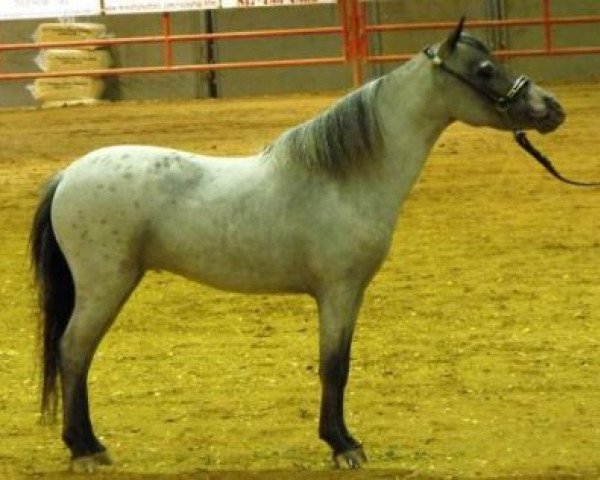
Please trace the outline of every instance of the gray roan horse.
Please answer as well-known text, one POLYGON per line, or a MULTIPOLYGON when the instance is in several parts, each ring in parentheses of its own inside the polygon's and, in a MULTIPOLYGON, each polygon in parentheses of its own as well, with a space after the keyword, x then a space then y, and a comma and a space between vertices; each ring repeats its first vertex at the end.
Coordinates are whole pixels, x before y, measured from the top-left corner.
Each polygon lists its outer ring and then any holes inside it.
POLYGON ((90 471, 111 459, 93 432, 88 406, 87 375, 97 346, 147 269, 167 270, 218 288, 241 292, 291 292, 311 295, 318 304, 322 395, 319 435, 331 448, 338 467, 358 467, 367 460, 361 444, 349 432, 344 421, 343 408, 353 330, 365 289, 387 254, 401 206, 422 169, 427 155, 444 129, 454 121, 503 130, 534 129, 545 134, 559 127, 565 115, 554 97, 527 79, 509 74, 480 41, 462 31, 462 21, 443 43, 429 48, 404 65, 342 98, 325 112, 284 133, 259 155, 241 159, 213 158, 162 148, 135 146, 115 146, 91 152, 55 176, 48 185, 36 213, 31 233, 31 247, 42 312, 41 326, 43 349, 42 413, 52 414, 57 405, 56 379, 61 378, 63 413, 63 438, 71 452, 73 469, 90 471))

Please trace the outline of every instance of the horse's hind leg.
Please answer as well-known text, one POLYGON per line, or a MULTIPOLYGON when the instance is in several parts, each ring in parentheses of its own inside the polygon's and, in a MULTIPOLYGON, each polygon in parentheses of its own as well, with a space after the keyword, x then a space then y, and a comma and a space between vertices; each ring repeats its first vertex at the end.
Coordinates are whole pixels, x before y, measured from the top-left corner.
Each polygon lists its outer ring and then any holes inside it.
POLYGON ((73 314, 60 343, 60 369, 63 404, 63 439, 72 453, 71 468, 75 471, 93 472, 96 465, 112 463, 105 448, 94 434, 89 412, 87 378, 92 359, 98 345, 124 303, 139 281, 140 275, 132 273, 125 275, 121 271, 119 276, 113 276, 109 282, 102 282, 97 279, 95 283, 75 281, 77 295, 73 314))

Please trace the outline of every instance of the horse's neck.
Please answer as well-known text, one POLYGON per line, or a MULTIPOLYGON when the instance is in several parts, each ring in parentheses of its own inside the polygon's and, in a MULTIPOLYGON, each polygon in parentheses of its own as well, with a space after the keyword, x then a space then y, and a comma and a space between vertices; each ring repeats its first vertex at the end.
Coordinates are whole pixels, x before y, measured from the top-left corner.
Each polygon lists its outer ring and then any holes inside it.
POLYGON ((384 171, 382 189, 388 189, 390 196, 395 197, 399 206, 407 195, 423 168, 428 155, 440 134, 451 122, 441 97, 435 90, 432 79, 430 62, 422 56, 418 56, 402 67, 389 74, 381 80, 376 102, 382 138, 382 156, 381 167, 384 171))

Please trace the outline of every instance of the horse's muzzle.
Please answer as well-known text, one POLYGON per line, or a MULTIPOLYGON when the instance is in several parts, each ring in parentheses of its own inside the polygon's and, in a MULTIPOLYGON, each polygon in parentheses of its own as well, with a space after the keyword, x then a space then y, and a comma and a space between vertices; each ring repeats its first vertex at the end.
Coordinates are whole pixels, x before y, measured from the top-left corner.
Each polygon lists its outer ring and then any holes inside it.
POLYGON ((539 132, 543 134, 550 133, 556 129, 565 121, 566 115, 563 108, 553 96, 548 95, 544 95, 543 100, 544 108, 541 112, 537 112, 530 114, 532 126, 534 128, 539 132))

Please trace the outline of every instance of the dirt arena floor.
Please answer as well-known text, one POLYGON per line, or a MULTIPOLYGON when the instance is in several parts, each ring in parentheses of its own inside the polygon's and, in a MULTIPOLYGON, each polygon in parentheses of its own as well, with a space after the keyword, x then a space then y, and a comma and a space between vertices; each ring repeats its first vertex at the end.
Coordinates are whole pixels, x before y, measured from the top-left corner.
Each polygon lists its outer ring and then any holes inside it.
MULTIPOLYGON (((319 393, 315 307, 308 298, 289 296, 246 296, 220 292, 165 273, 149 273, 100 347, 90 377, 92 409, 98 434, 109 447, 117 464, 95 478, 124 480, 153 478, 222 480, 243 479, 369 479, 477 477, 496 478, 600 478, 600 190, 574 188, 554 181, 513 143, 510 134, 454 125, 441 137, 403 213, 389 258, 369 289, 357 330, 347 405, 348 424, 367 449, 370 461, 366 469, 352 474, 332 471, 328 449, 317 437, 319 393)), ((312 116, 335 98, 335 94, 234 100, 163 103, 128 103, 64 109, 0 111, 0 299, 0 478, 58 479, 67 476, 68 454, 60 440, 60 428, 38 426, 38 404, 35 302, 27 256, 27 236, 37 195, 45 178, 91 149, 114 144, 151 144, 222 155, 247 154, 261 149, 284 129, 312 116)), ((557 86, 555 90, 568 112, 567 124, 550 136, 531 135, 531 139, 568 176, 581 179, 600 179, 600 84, 557 86)))

